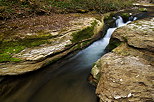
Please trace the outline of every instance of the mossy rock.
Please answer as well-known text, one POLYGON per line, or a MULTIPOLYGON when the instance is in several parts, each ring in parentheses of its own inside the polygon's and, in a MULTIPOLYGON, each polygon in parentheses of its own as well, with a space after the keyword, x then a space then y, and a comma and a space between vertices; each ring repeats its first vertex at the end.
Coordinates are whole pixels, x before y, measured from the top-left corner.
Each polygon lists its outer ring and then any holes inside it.
POLYGON ((91 26, 87 27, 84 29, 78 32, 72 33, 73 40, 72 38, 71 42, 72 40, 72 43, 77 43, 83 40, 91 38, 94 34, 94 28, 97 23, 95 20, 92 24, 91 22, 91 26))
POLYGON ((28 48, 38 46, 42 44, 49 43, 45 38, 28 38, 30 39, 26 39, 15 41, 2 41, 0 45, 1 46, 0 53, 0 60, 1 58, 0 62, 7 62, 14 61, 12 62, 16 61, 19 61, 21 60, 16 58, 16 60, 12 57, 14 54, 18 53, 26 48, 28 48))
POLYGON ((124 18, 129 18, 130 14, 128 13, 123 13, 120 15, 124 18))
POLYGON ((110 43, 109 44, 106 49, 109 51, 111 51, 115 48, 119 46, 121 43, 118 39, 111 39, 110 43))
POLYGON ((115 14, 115 12, 108 12, 110 13, 105 13, 104 16, 104 20, 111 20, 115 14))
POLYGON ((143 12, 147 12, 147 8, 139 8, 139 11, 143 12))
POLYGON ((7 61, 13 62, 17 62, 21 61, 21 59, 13 57, 9 54, 5 53, 1 54, 0 55, 0 62, 9 62, 7 61))

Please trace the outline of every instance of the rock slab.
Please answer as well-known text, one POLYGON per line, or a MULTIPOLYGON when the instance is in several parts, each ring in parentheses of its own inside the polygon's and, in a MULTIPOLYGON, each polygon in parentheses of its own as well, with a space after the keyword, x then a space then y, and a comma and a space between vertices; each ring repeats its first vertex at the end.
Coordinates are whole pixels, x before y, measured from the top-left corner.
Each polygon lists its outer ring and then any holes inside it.
POLYGON ((153 31, 154 25, 154 18, 145 18, 147 19, 138 20, 131 23, 125 26, 119 28, 113 33, 112 38, 117 39, 118 39, 123 43, 116 48, 112 50, 112 52, 105 54, 102 58, 98 60, 92 69, 92 73, 94 78, 98 81, 96 92, 100 99, 100 102, 153 102, 154 100, 154 29, 153 31))

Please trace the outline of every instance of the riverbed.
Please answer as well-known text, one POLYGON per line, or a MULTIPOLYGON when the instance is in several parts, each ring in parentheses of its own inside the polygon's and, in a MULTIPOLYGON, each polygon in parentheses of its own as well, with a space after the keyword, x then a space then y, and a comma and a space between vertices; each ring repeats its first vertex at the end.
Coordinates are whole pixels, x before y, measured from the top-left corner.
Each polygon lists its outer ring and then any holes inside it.
MULTIPOLYGON (((106 53, 105 47, 106 48, 109 42, 111 35, 114 31, 117 28, 110 28, 104 38, 101 39, 91 44, 91 45, 72 56, 68 56, 61 61, 61 60, 55 63, 37 71, 29 73, 24 75, 18 76, 7 76, 4 81, 4 83, 2 79, 0 86, 1 88, 0 98, 0 102, 95 102, 99 101, 95 93, 95 87, 90 84, 87 80, 94 62, 95 62, 102 56, 106 53), (54 71, 52 70, 55 69, 54 71)), ((123 23, 122 19, 123 18, 119 17, 116 21, 118 27, 123 26, 130 22, 123 23)))

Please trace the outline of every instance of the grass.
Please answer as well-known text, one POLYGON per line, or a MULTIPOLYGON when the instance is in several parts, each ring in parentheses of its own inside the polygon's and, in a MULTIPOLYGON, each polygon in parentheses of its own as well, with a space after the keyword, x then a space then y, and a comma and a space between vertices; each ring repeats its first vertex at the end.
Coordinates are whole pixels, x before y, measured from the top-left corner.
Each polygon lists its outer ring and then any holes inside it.
MULTIPOLYGON (((126 0, 128 1, 124 0, 65 0, 61 1, 55 1, 51 3, 52 6, 64 8, 73 9, 81 9, 94 10, 100 12, 101 12, 104 13, 102 12, 115 11, 123 8, 130 7, 132 4, 132 0, 126 0)), ((50 0, 48 1, 52 1, 54 0, 50 0)))
POLYGON ((104 13, 110 11, 116 11, 124 8, 131 7, 132 3, 133 0, 21 0, 0 0, 0 18, 9 18, 20 17, 35 14, 48 14, 54 12, 59 13, 63 13, 85 11, 96 11, 102 13, 104 13))

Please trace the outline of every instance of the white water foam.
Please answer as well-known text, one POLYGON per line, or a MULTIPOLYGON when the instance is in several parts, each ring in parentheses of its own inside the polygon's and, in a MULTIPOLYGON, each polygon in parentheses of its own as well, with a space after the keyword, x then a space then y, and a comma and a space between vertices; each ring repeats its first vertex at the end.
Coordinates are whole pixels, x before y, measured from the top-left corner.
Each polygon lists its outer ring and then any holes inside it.
MULTIPOLYGON (((86 60, 85 62, 88 63, 93 62, 93 61, 98 59, 98 57, 100 58, 103 53, 105 53, 104 51, 107 46, 108 45, 113 32, 118 28, 126 25, 134 20, 138 19, 136 17, 132 17, 128 19, 130 20, 125 23, 124 22, 121 16, 118 16, 115 22, 116 23, 116 27, 114 28, 110 28, 108 29, 106 34, 105 34, 104 38, 101 39, 93 43, 88 47, 85 49, 81 51, 76 55, 72 58, 71 59, 71 60, 77 57, 79 57, 86 60)), ((116 17, 112 18, 115 19, 115 18, 116 17)))
POLYGON ((137 19, 137 17, 132 17, 132 21, 131 20, 130 18, 129 21, 128 20, 125 24, 121 16, 118 16, 118 19, 116 19, 116 27, 114 28, 110 28, 108 29, 106 34, 105 34, 104 38, 101 39, 97 41, 90 45, 87 49, 91 48, 92 47, 97 47, 98 49, 98 45, 101 49, 101 45, 103 49, 105 49, 107 45, 108 45, 112 34, 117 28, 127 25, 129 23, 137 19))

